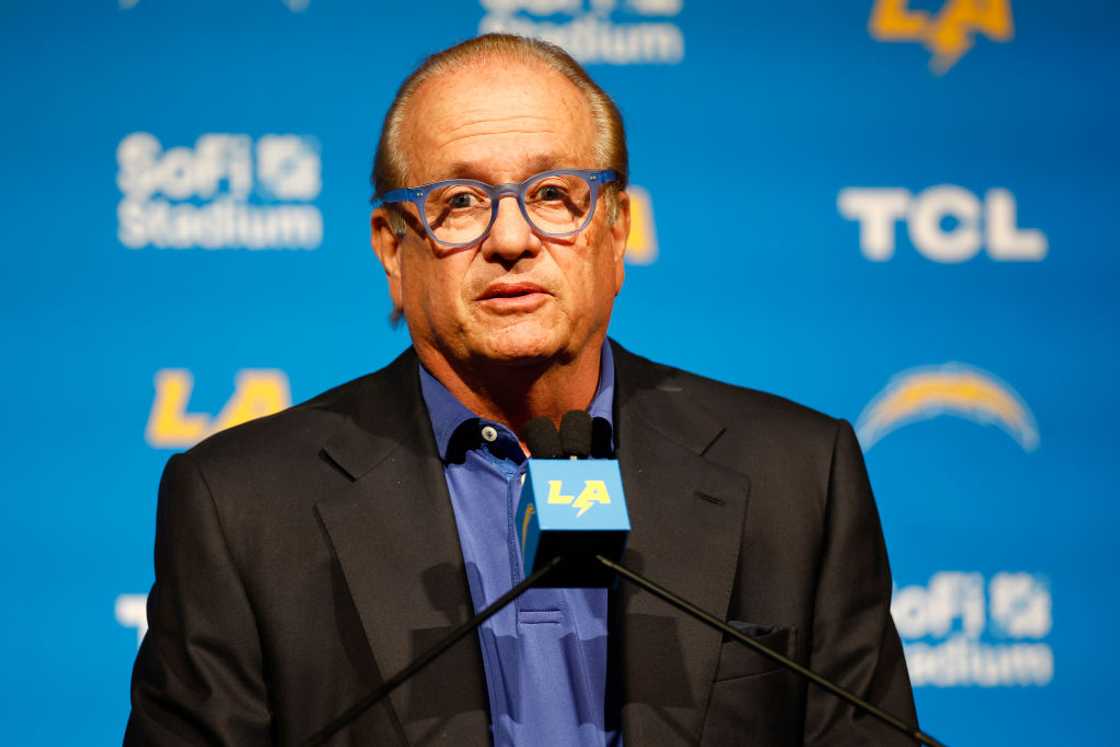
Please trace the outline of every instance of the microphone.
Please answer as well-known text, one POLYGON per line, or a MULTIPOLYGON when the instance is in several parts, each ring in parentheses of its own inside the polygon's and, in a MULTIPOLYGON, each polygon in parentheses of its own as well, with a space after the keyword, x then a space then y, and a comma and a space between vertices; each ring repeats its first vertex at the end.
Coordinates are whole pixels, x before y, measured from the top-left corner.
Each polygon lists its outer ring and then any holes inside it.
POLYGON ((590 456, 592 448, 592 418, 588 412, 579 410, 566 412, 562 418, 559 435, 563 454, 571 458, 586 458, 590 456))
POLYGON ((522 436, 533 458, 550 459, 559 459, 564 455, 560 436, 551 420, 546 417, 538 417, 528 422, 523 429, 522 436))
POLYGON ((522 550, 524 576, 529 576, 552 562, 554 558, 563 557, 565 562, 538 585, 552 587, 606 587, 613 583, 614 573, 596 559, 601 556, 617 562, 621 560, 630 528, 618 462, 607 459, 587 459, 592 449, 593 421, 586 411, 570 411, 563 416, 559 433, 547 418, 537 418, 526 425, 523 436, 531 454, 515 519, 522 550))

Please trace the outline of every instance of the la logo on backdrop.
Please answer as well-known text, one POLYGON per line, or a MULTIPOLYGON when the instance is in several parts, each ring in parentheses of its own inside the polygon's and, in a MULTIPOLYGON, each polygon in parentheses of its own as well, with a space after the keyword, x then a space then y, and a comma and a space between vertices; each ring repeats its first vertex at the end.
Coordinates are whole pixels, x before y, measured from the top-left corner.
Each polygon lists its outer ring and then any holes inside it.
MULTIPOLYGON (((933 574, 926 585, 904 586, 893 593, 891 612, 903 641, 911 679, 914 685, 985 687, 1047 685, 1053 680, 1054 654, 1046 638, 1052 630, 1052 597, 1045 577, 1025 572, 996 572, 986 579, 980 572, 941 571, 933 574)), ((955 417, 1001 429, 1027 453, 1039 449, 1040 437, 1033 413, 1019 394, 992 373, 965 364, 951 363, 910 369, 897 374, 865 408, 857 420, 857 433, 865 453, 891 433, 911 425, 941 417, 955 417)))
POLYGON ((233 393, 217 415, 213 416, 199 412, 191 412, 189 405, 194 383, 193 375, 186 369, 164 369, 157 372, 155 379, 155 394, 145 434, 148 444, 155 448, 188 448, 212 434, 257 418, 278 412, 292 404, 288 377, 283 371, 268 369, 245 369, 237 373, 233 393))
POLYGON ((880 41, 895 42, 921 42, 931 53, 930 68, 935 74, 942 75, 956 64, 961 57, 972 48, 976 34, 982 34, 994 41, 1007 42, 1014 36, 1010 0, 944 0, 940 10, 935 14, 912 8, 909 0, 875 0, 868 25, 872 37, 880 41))

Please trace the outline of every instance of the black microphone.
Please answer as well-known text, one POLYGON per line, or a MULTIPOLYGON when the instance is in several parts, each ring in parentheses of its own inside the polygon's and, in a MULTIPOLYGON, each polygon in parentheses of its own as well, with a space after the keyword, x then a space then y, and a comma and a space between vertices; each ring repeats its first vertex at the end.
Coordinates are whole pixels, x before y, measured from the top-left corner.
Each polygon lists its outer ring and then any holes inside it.
POLYGON ((579 458, 586 458, 591 454, 593 425, 591 416, 588 412, 581 410, 573 410, 564 414, 561 421, 559 436, 564 456, 579 458))
POLYGON ((546 417, 539 417, 529 421, 524 427, 521 435, 533 458, 552 459, 560 459, 563 455, 563 449, 560 435, 550 419, 546 417))

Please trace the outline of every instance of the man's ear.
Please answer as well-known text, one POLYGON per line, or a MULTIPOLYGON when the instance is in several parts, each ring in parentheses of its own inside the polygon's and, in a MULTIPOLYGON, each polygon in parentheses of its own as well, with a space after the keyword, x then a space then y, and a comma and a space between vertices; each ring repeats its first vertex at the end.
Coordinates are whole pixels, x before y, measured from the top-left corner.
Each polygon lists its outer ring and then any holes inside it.
POLYGON ((625 266, 624 262, 627 243, 630 231, 630 224, 631 216, 629 194, 624 191, 619 191, 614 197, 616 203, 615 208, 615 220, 609 227, 611 244, 615 263, 615 273, 616 295, 621 289, 625 273, 625 266))
POLYGON ((403 226, 403 222, 398 215, 395 220, 391 219, 389 208, 382 206, 373 210, 371 217, 371 245, 385 273, 394 310, 394 315, 403 311, 403 305, 401 279, 401 249, 407 233, 403 230, 398 232, 393 225, 403 226))

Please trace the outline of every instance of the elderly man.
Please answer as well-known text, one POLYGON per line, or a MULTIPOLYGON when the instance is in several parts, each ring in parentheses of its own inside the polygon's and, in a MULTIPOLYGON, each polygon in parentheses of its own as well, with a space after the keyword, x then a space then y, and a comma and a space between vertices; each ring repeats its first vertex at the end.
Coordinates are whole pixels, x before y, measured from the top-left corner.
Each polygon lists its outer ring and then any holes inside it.
MULTIPOLYGON (((394 308, 407 322, 413 346, 389 366, 278 415, 227 431, 170 460, 161 484, 150 627, 135 666, 127 744, 293 744, 307 737, 522 578, 512 520, 527 456, 517 433, 532 418, 588 409, 600 426, 596 449, 619 458, 633 526, 625 561, 767 644, 907 720, 915 720, 904 658, 888 611, 891 584, 883 540, 860 452, 850 426, 775 397, 711 381, 639 358, 605 338, 614 300, 622 285, 629 218, 626 147, 619 113, 613 103, 562 50, 540 42, 495 34, 435 54, 404 82, 386 118, 374 171, 373 247, 386 274, 394 308)), ((772 663, 642 593, 620 589, 534 589, 340 734, 337 744, 662 745, 885 745, 896 736, 772 663)))

